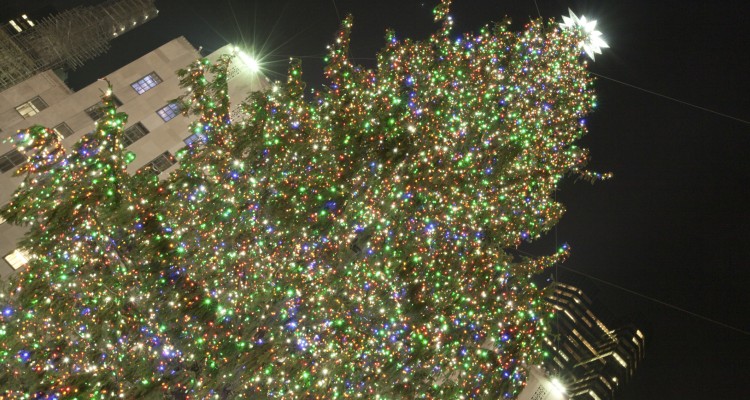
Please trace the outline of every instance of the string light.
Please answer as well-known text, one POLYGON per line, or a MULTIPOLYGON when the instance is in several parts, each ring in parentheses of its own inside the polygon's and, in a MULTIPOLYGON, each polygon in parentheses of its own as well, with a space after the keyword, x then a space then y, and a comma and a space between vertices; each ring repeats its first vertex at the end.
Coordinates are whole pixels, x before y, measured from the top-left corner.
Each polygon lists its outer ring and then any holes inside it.
POLYGON ((347 17, 329 49, 325 71, 328 85, 306 100, 299 61, 291 62, 287 81, 248 99, 241 120, 230 120, 226 75, 232 57, 195 62, 180 73, 182 86, 190 89, 183 108, 199 117, 190 130, 205 138, 177 154, 182 166, 163 182, 147 170, 129 177, 124 167, 134 158, 124 150, 120 139, 127 116, 116 111, 108 91, 104 98, 107 116, 67 155, 51 131, 36 127, 20 134, 18 142, 30 156, 26 181, 3 212, 9 222, 34 224, 23 244, 34 254, 28 269, 1 300, 0 360, 6 367, 0 375, 8 396, 47 398, 139 398, 157 395, 187 398, 514 398, 524 385, 526 366, 543 358, 541 348, 552 314, 532 278, 568 255, 566 245, 547 257, 518 259, 507 251, 552 229, 565 208, 550 197, 563 177, 571 173, 598 178, 584 169, 588 153, 574 144, 587 130, 583 119, 596 103, 586 63, 580 56, 580 32, 537 20, 514 33, 507 23, 483 27, 478 34, 453 35, 448 0, 434 11, 443 28, 425 41, 400 40, 390 31, 374 71, 359 67, 347 58, 353 18, 347 17))

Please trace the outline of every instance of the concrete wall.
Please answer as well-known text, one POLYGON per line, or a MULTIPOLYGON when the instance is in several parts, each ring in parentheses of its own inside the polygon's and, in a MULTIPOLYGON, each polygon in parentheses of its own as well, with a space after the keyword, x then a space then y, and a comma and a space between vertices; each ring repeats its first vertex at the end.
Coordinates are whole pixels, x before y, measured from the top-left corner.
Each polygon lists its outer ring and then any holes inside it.
MULTIPOLYGON (((201 57, 198 51, 182 36, 161 46, 118 70, 105 75, 112 85, 114 94, 123 104, 119 109, 129 115, 126 128, 137 123, 143 124, 150 132, 127 147, 136 154, 136 160, 128 166, 128 171, 132 173, 166 151, 174 154, 186 145, 183 140, 191 134, 188 129, 190 119, 180 115, 166 122, 155 112, 183 94, 176 72, 201 57), (163 82, 139 95, 130 85, 153 72, 159 76, 163 82)), ((100 80, 76 92, 67 87, 52 71, 46 71, 0 93, 0 140, 7 138, 16 132, 37 124, 52 127, 64 122, 75 132, 62 141, 68 150, 84 135, 95 129, 94 121, 84 110, 98 103, 102 94, 107 88, 106 82, 100 80), (40 96, 49 107, 26 119, 15 110, 17 106, 35 97, 40 96)), ((245 70, 240 62, 233 67, 229 87, 234 111, 240 102, 251 92, 268 88, 270 83, 261 72, 245 70)), ((0 222, 0 277, 7 277, 14 272, 3 257, 15 250, 24 229, 0 222)), ((6 204, 22 179, 13 177, 13 170, 0 174, 0 205, 6 204)), ((226 46, 209 55, 209 59, 215 59, 231 50, 232 46, 226 46)), ((0 156, 14 148, 10 143, 2 143, 0 147, 0 156)), ((162 179, 177 166, 173 166, 161 174, 162 179)))
POLYGON ((541 367, 537 366, 530 366, 528 372, 526 386, 518 396, 518 400, 567 400, 568 398, 563 387, 558 381, 551 379, 541 367))
MULTIPOLYGON (((136 154, 136 161, 129 166, 129 171, 133 172, 165 151, 175 152, 184 146, 183 139, 189 135, 187 128, 189 119, 180 115, 166 122, 155 112, 182 94, 175 72, 200 57, 199 53, 183 36, 169 42, 118 70, 104 76, 112 83, 115 96, 124 104, 119 109, 129 115, 127 127, 140 122, 151 132, 127 148, 136 154), (162 83, 139 95, 130 85, 154 71, 162 79, 162 83)), ((95 129, 94 122, 84 110, 97 103, 107 86, 106 82, 98 81, 76 92, 71 91, 52 71, 46 71, 0 93, 0 138, 6 139, 16 132, 36 124, 52 127, 64 122, 75 132, 63 140, 64 146, 69 149, 84 135, 95 129), (38 95, 47 103, 48 107, 35 115, 24 119, 17 111, 15 107, 38 95)), ((24 230, 2 222, 0 226, 0 257, 4 257, 17 248, 16 243, 24 230)), ((13 177, 13 170, 0 174, 0 204, 6 204, 22 179, 13 177)), ((6 277, 14 272, 4 259, 0 259, 0 276, 6 277)), ((0 155, 14 148, 10 143, 2 143, 0 147, 0 155)))

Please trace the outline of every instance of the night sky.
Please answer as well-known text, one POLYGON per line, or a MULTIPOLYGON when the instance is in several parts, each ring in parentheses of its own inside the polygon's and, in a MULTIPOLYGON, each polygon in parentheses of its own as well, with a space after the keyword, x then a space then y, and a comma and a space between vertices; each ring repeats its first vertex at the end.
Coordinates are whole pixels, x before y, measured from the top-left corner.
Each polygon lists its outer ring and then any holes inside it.
MULTIPOLYGON (((591 150, 593 171, 614 173, 614 179, 596 184, 566 180, 557 196, 569 209, 556 231, 560 243, 570 243, 573 255, 559 269, 559 279, 580 285, 594 301, 594 308, 611 327, 631 322, 646 332, 646 358, 633 379, 617 396, 622 400, 665 399, 750 399, 750 289, 750 211, 750 163, 747 159, 750 148, 750 38, 746 26, 749 7, 746 0, 699 1, 695 0, 536 0, 543 18, 559 17, 570 9, 599 21, 598 26, 611 46, 591 64, 591 72, 607 78, 597 79, 598 107, 588 118, 590 133, 580 143, 591 150), (613 284, 734 327, 737 331, 618 289, 613 284), (608 77, 739 119, 734 120, 612 81, 608 77), (598 279, 585 278, 574 270, 598 279)), ((371 67, 375 52, 383 45, 385 28, 394 28, 399 37, 426 38, 434 29, 431 10, 438 0, 313 0, 241 1, 157 0, 160 17, 112 42, 112 51, 71 74, 69 84, 76 90, 181 34, 208 53, 227 43, 244 43, 266 53, 266 74, 273 79, 282 79, 290 56, 302 58, 308 89, 322 86, 322 54, 338 27, 339 17, 351 12, 355 19, 351 53, 354 60, 371 67)), ((510 16, 516 29, 538 15, 534 0, 454 0, 455 34, 510 16)), ((554 251, 554 233, 523 250, 540 254, 554 251)), ((59 9, 93 1, 70 0, 34 1, 34 8, 53 4, 59 9)), ((21 10, 13 6, 29 2, 13 0, 0 7, 3 18, 21 10)))

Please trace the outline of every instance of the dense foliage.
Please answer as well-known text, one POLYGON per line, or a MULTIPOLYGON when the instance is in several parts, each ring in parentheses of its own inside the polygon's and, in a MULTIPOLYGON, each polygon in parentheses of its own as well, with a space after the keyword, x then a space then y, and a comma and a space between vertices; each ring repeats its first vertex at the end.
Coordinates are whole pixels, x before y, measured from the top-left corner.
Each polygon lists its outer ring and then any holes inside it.
POLYGON ((232 119, 227 93, 228 58, 198 61, 180 73, 186 89, 185 109, 197 117, 191 129, 206 140, 179 153, 180 167, 162 182, 149 170, 128 176, 125 166, 134 159, 122 146, 121 136, 127 117, 116 111, 109 92, 103 97, 109 114, 67 155, 50 129, 35 127, 17 135, 17 143, 29 156, 25 182, 2 212, 9 222, 31 226, 23 244, 34 256, 28 268, 3 294, 0 336, 0 392, 9 397, 54 398, 353 398, 513 398, 523 386, 526 366, 543 358, 541 347, 551 315, 531 277, 564 258, 566 250, 538 259, 517 258, 508 250, 551 229, 564 210, 551 196, 561 179, 569 173, 585 174, 586 152, 572 144, 586 132, 583 120, 595 101, 580 48, 581 33, 539 20, 514 33, 507 22, 483 27, 478 34, 452 35, 446 0, 434 12, 443 27, 426 41, 400 40, 390 31, 374 71, 354 65, 347 56, 352 18, 345 19, 329 53, 325 72, 328 84, 306 100, 299 62, 291 62, 287 81, 247 99, 242 116, 232 119))

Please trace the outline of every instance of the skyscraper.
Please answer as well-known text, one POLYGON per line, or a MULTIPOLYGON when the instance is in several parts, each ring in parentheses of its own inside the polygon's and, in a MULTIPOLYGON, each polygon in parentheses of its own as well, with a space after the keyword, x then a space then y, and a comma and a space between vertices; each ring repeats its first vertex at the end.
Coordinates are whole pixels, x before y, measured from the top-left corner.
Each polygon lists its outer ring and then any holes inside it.
POLYGON ((610 329, 591 311, 591 301, 579 288, 557 281, 552 287, 548 299, 558 315, 553 327, 554 335, 546 339, 551 355, 546 368, 563 383, 566 393, 571 400, 580 400, 587 399, 600 400, 613 399, 616 389, 629 380, 644 357, 644 336, 641 331, 632 326, 610 329))
POLYGON ((30 77, 49 69, 73 70, 81 66, 87 61, 103 53, 108 50, 110 41, 125 32, 155 17, 158 13, 153 0, 113 0, 101 4, 90 6, 79 6, 45 18, 35 22, 24 14, 17 19, 11 20, 0 29, 0 91, 19 83, 30 77))

